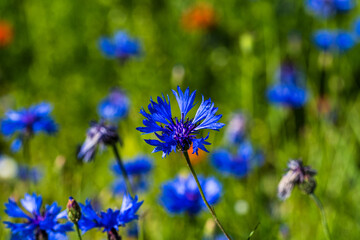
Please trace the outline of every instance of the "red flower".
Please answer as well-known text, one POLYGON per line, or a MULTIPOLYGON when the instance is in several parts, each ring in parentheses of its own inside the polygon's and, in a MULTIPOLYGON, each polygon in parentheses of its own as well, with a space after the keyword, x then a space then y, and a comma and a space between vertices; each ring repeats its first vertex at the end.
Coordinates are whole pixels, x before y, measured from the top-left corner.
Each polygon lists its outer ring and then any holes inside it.
POLYGON ((186 11, 183 15, 182 18, 182 23, 185 29, 192 30, 204 29, 208 29, 214 26, 216 22, 215 16, 215 12, 212 6, 205 3, 199 3, 186 11))
POLYGON ((0 47, 3 47, 8 45, 12 42, 13 36, 13 31, 12 27, 8 22, 4 21, 0 21, 0 47))

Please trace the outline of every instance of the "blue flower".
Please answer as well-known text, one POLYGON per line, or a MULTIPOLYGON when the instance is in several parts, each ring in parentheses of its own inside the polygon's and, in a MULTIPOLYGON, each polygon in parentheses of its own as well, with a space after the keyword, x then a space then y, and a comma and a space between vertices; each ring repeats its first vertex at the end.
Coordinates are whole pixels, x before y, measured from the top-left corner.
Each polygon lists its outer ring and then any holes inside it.
POLYGON ((1 132, 6 136, 10 136, 16 133, 19 133, 15 140, 13 142, 11 148, 13 152, 19 151, 25 138, 28 138, 40 132, 44 132, 48 134, 52 134, 57 132, 57 126, 53 119, 51 118, 50 113, 52 109, 51 105, 47 103, 41 103, 37 105, 34 105, 27 109, 22 109, 18 111, 11 110, 5 113, 5 117, 1 121, 1 132))
POLYGON ((316 16, 320 17, 325 18, 332 16, 336 14, 343 13, 350 11, 354 6, 355 5, 353 0, 306 0, 306 6, 308 10, 316 16))
POLYGON ((244 115, 240 113, 235 113, 237 114, 233 114, 225 132, 225 136, 226 140, 229 144, 237 144, 242 142, 245 136, 246 124, 246 119, 244 115))
POLYGON ((205 145, 211 145, 207 141, 209 134, 204 138, 197 138, 199 131, 203 129, 218 130, 225 125, 222 123, 217 123, 223 115, 216 115, 218 108, 214 108, 214 104, 211 99, 205 100, 202 95, 202 101, 196 113, 194 118, 190 119, 186 117, 189 111, 195 106, 194 102, 196 91, 191 93, 188 87, 183 94, 182 90, 178 86, 178 92, 173 91, 179 106, 181 115, 180 119, 172 116, 169 96, 167 96, 168 100, 164 96, 157 98, 158 103, 150 99, 151 104, 148 105, 149 114, 142 108, 140 112, 145 118, 143 121, 144 127, 138 127, 137 130, 146 134, 149 133, 155 133, 159 140, 146 139, 145 141, 150 145, 155 146, 154 152, 162 151, 164 157, 177 150, 184 151, 188 150, 193 143, 193 153, 198 153, 198 149, 208 152, 205 147, 205 145))
POLYGON ((59 219, 67 219, 66 214, 66 210, 62 211, 60 207, 59 208, 56 202, 51 205, 46 205, 44 211, 41 210, 42 200, 41 196, 25 194, 25 198, 20 201, 25 211, 19 207, 13 199, 9 199, 9 202, 5 204, 5 213, 9 216, 15 218, 20 218, 24 219, 23 223, 14 223, 6 221, 4 222, 11 231, 12 233, 11 240, 21 240, 25 239, 32 240, 39 239, 40 235, 44 239, 55 240, 66 239, 66 232, 71 231, 73 225, 71 222, 59 223, 59 219))
POLYGON ((233 156, 227 149, 219 149, 213 152, 211 156, 211 163, 216 169, 224 174, 229 175, 229 174, 239 178, 243 177, 248 174, 251 169, 255 166, 261 165, 263 161, 263 157, 261 153, 255 152, 250 142, 244 140, 238 147, 237 153, 233 156))
POLYGON ((357 40, 359 40, 360 38, 360 17, 358 17, 354 22, 353 26, 354 25, 353 30, 355 37, 356 35, 357 40))
POLYGON ((43 175, 42 171, 39 168, 27 166, 29 165, 19 165, 18 168, 17 176, 20 180, 25 181, 30 181, 36 184, 37 183, 42 179, 43 175))
POLYGON ((335 41, 337 47, 340 52, 344 52, 350 49, 355 46, 356 42, 354 34, 350 32, 342 30, 339 30, 336 35, 335 41))
POLYGON ((118 31, 114 36, 113 38, 108 38, 102 37, 99 41, 99 45, 100 49, 105 56, 110 58, 127 59, 130 57, 134 56, 138 56, 140 53, 141 49, 139 41, 134 39, 130 38, 127 33, 120 31, 118 31))
POLYGON ((124 92, 117 88, 114 88, 110 93, 105 99, 101 101, 98 107, 98 112, 101 117, 112 122, 116 122, 127 115, 129 108, 129 100, 125 94, 124 92))
POLYGON ((315 44, 318 49, 322 51, 327 51, 338 52, 342 53, 350 49, 355 46, 356 42, 356 34, 343 30, 319 30, 314 33, 313 38, 315 44))
MULTIPOLYGON (((176 214, 184 213, 185 212, 189 214, 194 215, 198 214, 200 211, 206 207, 202 199, 195 180, 190 174, 186 177, 180 176, 163 184, 160 199, 160 203, 169 213, 176 214)), ((212 205, 218 202, 220 198, 221 194, 222 187, 220 183, 213 177, 207 178, 201 177, 203 176, 198 176, 199 181, 204 191, 205 196, 208 202, 212 205)))
POLYGON ((144 201, 138 203, 138 198, 136 195, 133 199, 130 195, 126 194, 123 199, 122 205, 120 210, 113 210, 109 208, 106 212, 100 212, 100 214, 96 213, 91 205, 90 200, 86 200, 85 205, 80 204, 82 215, 78 223, 81 230, 84 233, 94 228, 101 228, 105 232, 113 234, 117 234, 118 229, 119 231, 119 226, 124 226, 128 223, 139 218, 136 213, 144 201))
MULTIPOLYGON (((131 161, 124 162, 124 166, 129 178, 129 180, 135 192, 138 192, 147 190, 149 184, 148 175, 153 168, 152 164, 152 160, 146 156, 140 155, 136 157, 131 161)), ((126 192, 126 183, 118 164, 114 163, 112 169, 118 176, 113 185, 113 190, 114 194, 122 194, 126 192)))
POLYGON ((98 146, 102 147, 105 145, 112 145, 117 143, 120 139, 116 127, 111 125, 107 125, 102 121, 99 123, 92 121, 90 124, 90 128, 88 129, 86 139, 79 151, 77 157, 84 160, 86 163, 94 159, 96 150, 98 146))
POLYGON ((270 102, 276 104, 293 107, 301 107, 306 103, 307 99, 307 92, 305 88, 299 87, 303 79, 302 74, 298 71, 295 68, 291 62, 287 62, 281 66, 280 70, 276 77, 279 82, 267 90, 267 97, 270 102))

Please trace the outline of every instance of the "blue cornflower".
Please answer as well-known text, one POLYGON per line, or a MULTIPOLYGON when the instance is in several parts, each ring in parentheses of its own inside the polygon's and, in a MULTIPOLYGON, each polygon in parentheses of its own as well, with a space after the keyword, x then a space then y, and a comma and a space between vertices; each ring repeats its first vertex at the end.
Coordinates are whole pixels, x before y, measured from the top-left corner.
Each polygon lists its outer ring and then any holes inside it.
POLYGON ((106 120, 108 120, 112 122, 116 122, 127 115, 129 108, 129 104, 130 104, 129 100, 125 94, 124 92, 117 88, 114 88, 106 98, 101 101, 98 107, 98 112, 101 117, 106 120))
POLYGON ((36 134, 40 132, 44 132, 50 134, 54 134, 57 130, 57 125, 54 121, 50 115, 52 108, 50 104, 45 102, 37 105, 34 105, 27 109, 22 109, 18 111, 11 110, 5 113, 5 117, 1 121, 1 132, 6 136, 10 136, 16 133, 19 133, 15 140, 13 142, 11 146, 12 151, 19 151, 25 138, 29 138, 36 134))
POLYGON ((96 213, 91 205, 90 200, 86 200, 85 205, 80 203, 81 210, 82 216, 78 223, 81 230, 84 233, 91 229, 96 228, 100 228, 109 235, 118 237, 117 231, 119 230, 119 226, 124 226, 128 223, 139 218, 136 213, 144 201, 138 203, 138 198, 136 195, 133 199, 129 194, 125 194, 123 200, 120 210, 113 210, 109 208, 106 212, 100 212, 100 214, 96 213))
POLYGON ((37 183, 42 179, 43 175, 43 173, 39 168, 35 167, 30 167, 29 165, 21 164, 23 165, 19 165, 18 168, 17 176, 20 180, 25 181, 30 181, 36 184, 37 183))
POLYGON ((104 37, 100 38, 99 43, 99 45, 100 49, 105 56, 111 58, 116 58, 124 60, 128 59, 128 58, 133 56, 137 56, 140 54, 141 50, 140 44, 138 40, 133 39, 128 36, 128 34, 122 31, 118 31, 114 36, 113 38, 108 38, 104 37))
POLYGON ((150 103, 148 107, 150 113, 148 113, 142 108, 140 112, 145 118, 143 121, 144 127, 138 127, 137 130, 146 134, 149 133, 155 133, 159 140, 146 139, 145 141, 149 144, 156 147, 153 152, 163 151, 163 157, 165 157, 175 150, 186 151, 190 148, 191 144, 193 144, 193 153, 198 153, 198 149, 208 152, 205 147, 205 145, 211 145, 207 141, 209 134, 204 138, 197 138, 199 131, 203 129, 218 130, 225 125, 222 123, 217 123, 223 115, 216 115, 218 108, 214 108, 214 103, 209 99, 204 101, 204 97, 202 95, 202 101, 193 119, 185 118, 189 111, 195 106, 194 102, 196 91, 191 93, 188 87, 183 94, 179 86, 178 88, 178 92, 173 91, 179 106, 181 115, 180 119, 172 116, 169 96, 167 96, 168 103, 164 95, 157 98, 158 103, 150 99, 150 103))
POLYGON ((280 82, 268 89, 267 93, 267 97, 270 102, 276 104, 293 107, 301 107, 306 103, 307 99, 307 93, 306 89, 305 89, 300 86, 302 82, 303 78, 302 74, 297 70, 291 62, 286 62, 281 66, 279 71, 276 76, 276 79, 280 82))
MULTIPOLYGON (((202 199, 196 183, 194 179, 191 175, 186 176, 188 177, 179 176, 174 179, 167 182, 163 184, 162 188, 162 192, 160 198, 160 202, 163 206, 169 213, 178 214, 185 212, 189 214, 194 215, 198 214, 205 206, 205 205, 202 199)), ((205 196, 210 205, 217 203, 220 199, 222 187, 220 183, 213 177, 207 178, 201 177, 203 176, 198 176, 199 181, 204 191, 205 196)))
MULTIPOLYGON (((138 155, 133 160, 124 162, 124 166, 130 181, 132 188, 135 192, 138 192, 147 190, 149 184, 148 175, 153 168, 152 161, 148 156, 142 155, 138 155)), ((112 169, 118 177, 115 181, 113 185, 113 190, 114 194, 121 194, 125 193, 127 189, 126 187, 126 183, 118 164, 114 163, 112 166, 112 169)))
POLYGON ((228 143, 232 144, 236 144, 241 143, 244 139, 246 131, 246 119, 244 115, 240 113, 236 113, 234 114, 233 114, 225 132, 225 138, 228 143))
POLYGON ((249 173, 249 172, 254 166, 261 165, 263 161, 263 157, 261 153, 255 152, 250 142, 244 140, 238 147, 237 153, 233 156, 227 149, 219 149, 214 151, 211 156, 211 162, 214 167, 221 172, 227 175, 232 175, 239 178, 243 177, 249 173))
POLYGON ((360 17, 359 17, 354 21, 353 26, 353 30, 355 37, 356 35, 357 40, 359 40, 360 38, 360 17))
POLYGON ((77 157, 87 162, 91 161, 95 157, 95 153, 98 146, 103 147, 106 145, 112 145, 117 143, 120 139, 115 126, 105 124, 102 120, 100 123, 94 121, 90 122, 90 127, 87 132, 86 139, 79 151, 77 157))
POLYGON ((41 210, 42 201, 42 197, 33 193, 33 195, 26 194, 24 199, 20 200, 21 204, 26 211, 20 208, 13 199, 9 199, 9 202, 5 204, 5 213, 9 216, 15 218, 22 218, 26 221, 22 223, 3 222, 11 229, 12 234, 11 239, 14 240, 21 240, 28 239, 26 240, 44 239, 55 240, 66 239, 66 232, 71 231, 73 225, 71 222, 61 223, 58 221, 61 219, 67 219, 67 215, 66 210, 62 211, 60 206, 59 208, 56 202, 50 205, 46 205, 44 211, 41 210))
POLYGON ((336 14, 343 13, 350 11, 355 5, 353 0, 306 0, 305 4, 306 4, 307 9, 316 16, 320 17, 325 18, 332 16, 336 14))
POLYGON ((342 53, 350 49, 355 46, 356 42, 356 38, 355 34, 348 31, 342 30, 319 30, 314 33, 313 38, 315 44, 318 49, 322 51, 327 51, 338 52, 342 53))

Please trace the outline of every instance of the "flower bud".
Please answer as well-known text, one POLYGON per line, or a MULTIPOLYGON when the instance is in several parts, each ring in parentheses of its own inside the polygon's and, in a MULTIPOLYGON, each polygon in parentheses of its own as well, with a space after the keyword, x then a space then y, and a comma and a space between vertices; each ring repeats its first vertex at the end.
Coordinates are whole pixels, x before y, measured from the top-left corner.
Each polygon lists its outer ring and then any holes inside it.
POLYGON ((81 214, 81 209, 77 202, 71 197, 70 197, 68 202, 67 205, 68 218, 71 222, 76 223, 80 220, 81 214))

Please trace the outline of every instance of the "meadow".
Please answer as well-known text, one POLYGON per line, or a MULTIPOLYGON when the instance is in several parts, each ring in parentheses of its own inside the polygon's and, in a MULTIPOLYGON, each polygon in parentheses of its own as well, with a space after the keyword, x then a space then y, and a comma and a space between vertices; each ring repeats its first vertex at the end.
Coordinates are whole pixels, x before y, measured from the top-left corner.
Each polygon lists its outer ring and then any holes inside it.
POLYGON ((360 10, 357 1, 339 0, 238 0, 216 1, 114 0, 82 1, 60 0, 19 1, 1 0, 0 5, 0 209, 0 239, 78 239, 76 228, 65 219, 52 218, 51 223, 37 224, 57 211, 43 208, 55 202, 65 211, 70 196, 83 205, 88 198, 95 212, 122 209, 115 223, 101 222, 94 216, 84 223, 84 204, 79 223, 83 239, 118 239, 111 226, 119 226, 118 234, 122 239, 157 240, 197 239, 212 240, 226 239, 203 203, 186 161, 186 153, 219 220, 231 239, 281 239, 285 240, 360 239, 360 94, 360 10), (35 202, 28 199, 28 204, 20 204, 26 193, 42 196, 41 212, 34 208, 35 202), (321 212, 312 195, 321 200, 330 236, 324 231, 321 212), (126 210, 123 198, 137 196, 142 205, 132 205, 126 210), (38 215, 38 219, 29 220, 11 203, 13 199, 27 215, 38 215), (5 222, 21 223, 31 221, 34 225, 15 227, 5 222), (124 165, 130 180, 128 187, 119 163, 124 165), (304 166, 291 167, 289 160, 302 160, 304 166), (54 227, 57 221, 73 229, 69 231, 54 227), (130 163, 139 159, 145 160, 141 166, 130 163), (120 159, 116 160, 115 147, 120 159))

